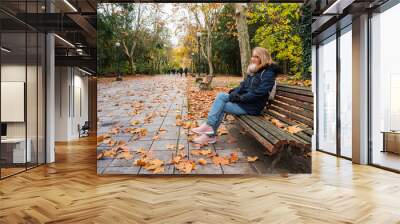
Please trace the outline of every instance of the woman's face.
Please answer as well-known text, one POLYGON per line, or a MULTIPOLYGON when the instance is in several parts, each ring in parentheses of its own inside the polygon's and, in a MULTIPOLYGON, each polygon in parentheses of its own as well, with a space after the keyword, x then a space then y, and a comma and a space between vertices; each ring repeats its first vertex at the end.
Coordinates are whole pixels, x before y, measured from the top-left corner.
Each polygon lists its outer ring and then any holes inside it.
POLYGON ((251 62, 252 64, 256 64, 257 66, 261 64, 261 60, 258 55, 257 55, 253 52, 251 59, 251 62))

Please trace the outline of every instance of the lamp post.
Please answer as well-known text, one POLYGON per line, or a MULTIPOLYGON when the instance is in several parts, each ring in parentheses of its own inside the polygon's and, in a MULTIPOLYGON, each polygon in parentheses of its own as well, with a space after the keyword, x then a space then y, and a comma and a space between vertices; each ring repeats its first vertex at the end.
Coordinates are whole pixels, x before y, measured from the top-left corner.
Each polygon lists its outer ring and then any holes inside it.
POLYGON ((117 74, 116 81, 122 81, 122 79, 120 71, 120 61, 118 56, 119 54, 118 55, 118 50, 120 46, 120 44, 121 43, 117 42, 115 44, 116 49, 116 53, 117 67, 117 74))
MULTIPOLYGON (((203 34, 199 31, 197 31, 196 34, 198 42, 198 62, 197 67, 200 65, 200 39, 202 35, 203 34)), ((198 67, 197 70, 198 68, 198 76, 200 76, 200 71, 198 67)))

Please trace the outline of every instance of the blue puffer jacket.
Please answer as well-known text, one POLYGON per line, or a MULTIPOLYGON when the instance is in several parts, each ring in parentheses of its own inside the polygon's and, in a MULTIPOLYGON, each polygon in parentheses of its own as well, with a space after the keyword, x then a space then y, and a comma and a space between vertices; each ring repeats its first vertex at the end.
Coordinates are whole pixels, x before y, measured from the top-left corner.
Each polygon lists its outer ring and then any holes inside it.
POLYGON ((270 93, 275 83, 275 79, 277 74, 279 70, 275 63, 266 67, 259 69, 259 71, 254 74, 249 74, 246 79, 241 82, 239 86, 231 90, 231 94, 239 94, 240 101, 236 103, 250 115, 259 115, 262 111, 266 104, 270 93))

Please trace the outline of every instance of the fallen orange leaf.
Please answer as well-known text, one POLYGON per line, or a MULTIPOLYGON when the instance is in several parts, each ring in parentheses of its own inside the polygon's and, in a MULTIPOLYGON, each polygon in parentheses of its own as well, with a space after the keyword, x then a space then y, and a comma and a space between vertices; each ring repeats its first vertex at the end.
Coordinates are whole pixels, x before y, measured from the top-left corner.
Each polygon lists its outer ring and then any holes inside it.
POLYGON ((227 165, 231 162, 229 162, 229 158, 225 157, 215 156, 212 159, 212 160, 215 165, 219 165, 219 164, 223 165, 227 165))
POLYGON ((257 156, 250 157, 252 156, 248 156, 247 159, 248 162, 253 162, 259 159, 258 158, 257 156))
POLYGON ((238 155, 236 152, 234 152, 230 154, 229 162, 232 163, 234 163, 238 161, 239 160, 238 155))
POLYGON ((207 161, 205 159, 201 158, 198 160, 198 163, 201 165, 206 165, 207 163, 207 161))
POLYGON ((302 129, 297 125, 292 125, 294 126, 290 126, 285 129, 290 133, 294 134, 299 132, 303 130, 304 129, 302 129))
POLYGON ((182 144, 178 144, 178 150, 181 150, 185 148, 186 147, 182 144))

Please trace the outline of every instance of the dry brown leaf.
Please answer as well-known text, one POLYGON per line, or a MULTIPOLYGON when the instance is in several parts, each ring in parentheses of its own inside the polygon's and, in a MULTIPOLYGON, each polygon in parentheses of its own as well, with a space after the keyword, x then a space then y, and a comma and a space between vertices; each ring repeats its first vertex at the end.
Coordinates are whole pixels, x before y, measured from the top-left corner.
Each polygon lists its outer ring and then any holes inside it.
POLYGON ((303 130, 302 128, 301 128, 297 125, 292 125, 294 126, 290 126, 285 129, 290 133, 294 134, 299 132, 303 130))
POLYGON ((152 137, 152 140, 156 140, 154 141, 159 140, 160 140, 160 136, 158 135, 156 135, 152 137))
POLYGON ((145 160, 146 159, 138 159, 134 161, 134 165, 139 166, 145 166, 147 164, 145 160))
POLYGON ((192 122, 190 121, 185 121, 187 122, 183 122, 182 128, 187 129, 191 128, 192 124, 192 122))
POLYGON ((165 170, 164 166, 160 166, 162 167, 156 167, 158 168, 154 169, 153 174, 164 173, 165 171, 165 170))
POLYGON ((114 146, 116 142, 116 141, 110 138, 106 139, 105 140, 104 138, 103 143, 109 146, 114 146))
POLYGON ((183 122, 181 120, 177 119, 176 122, 176 126, 182 126, 183 124, 183 122))
POLYGON ((207 163, 207 161, 205 159, 201 158, 198 160, 198 163, 201 165, 206 165, 207 163))
POLYGON ((125 145, 119 145, 115 147, 112 149, 116 152, 127 152, 129 151, 129 147, 125 145))
POLYGON ((103 152, 100 152, 97 156, 97 160, 99 160, 103 158, 104 156, 103 152))
POLYGON ((152 170, 156 169, 160 167, 164 164, 164 162, 158 159, 154 159, 156 160, 152 160, 147 163, 144 167, 146 170, 152 170))
POLYGON ((225 125, 221 125, 219 129, 218 130, 218 134, 219 136, 224 135, 229 133, 225 125))
POLYGON ((168 144, 167 147, 167 149, 175 149, 176 145, 174 144, 168 144))
POLYGON ((238 155, 236 152, 234 152, 230 154, 229 162, 232 163, 234 163, 238 161, 239 160, 238 155))
POLYGON ((118 127, 114 127, 116 128, 112 128, 109 133, 112 134, 118 134, 120 132, 120 128, 118 127))
POLYGON ((129 160, 133 159, 133 155, 128 151, 124 151, 124 152, 119 153, 117 156, 118 159, 122 159, 129 160))
POLYGON ((178 144, 178 150, 183 150, 185 147, 183 144, 178 144))
POLYGON ((248 156, 247 159, 248 162, 253 162, 259 159, 258 158, 257 156, 250 157, 252 156, 248 156))
POLYGON ((101 135, 97 136, 97 142, 101 142, 106 138, 105 135, 101 135))
POLYGON ((132 126, 140 124, 140 121, 138 120, 133 120, 132 122, 131 120, 131 125, 134 125, 132 126))
POLYGON ((208 154, 207 157, 209 157, 209 158, 217 156, 216 152, 212 152, 208 154))
POLYGON ((103 151, 103 156, 106 157, 113 158, 115 155, 116 154, 115 151, 111 150, 106 150, 108 151, 103 151))
POLYGON ((279 128, 284 128, 285 126, 283 123, 278 120, 274 118, 272 118, 271 121, 271 123, 278 127, 279 128))
POLYGON ((193 149, 195 150, 191 150, 191 154, 194 155, 198 155, 196 156, 203 155, 205 156, 211 153, 211 150, 210 149, 206 150, 197 150, 193 149))
POLYGON ((192 172, 193 169, 194 171, 196 164, 195 166, 195 162, 190 160, 182 160, 177 164, 175 164, 176 169, 179 170, 179 171, 187 174, 192 172))
POLYGON ((229 158, 225 157, 215 156, 211 158, 213 159, 212 160, 215 165, 220 165, 218 164, 224 165, 228 165, 230 163, 229 158))
POLYGON ((180 150, 177 155, 182 156, 180 157, 185 158, 186 156, 185 152, 182 150, 180 150))
POLYGON ((144 148, 140 148, 137 152, 138 153, 142 153, 140 154, 146 153, 147 150, 144 148))
POLYGON ((229 121, 235 121, 235 117, 229 114, 226 116, 226 119, 229 121))
POLYGON ((196 137, 192 135, 187 137, 188 142, 193 142, 193 139, 196 137))
POLYGON ((171 161, 172 164, 178 164, 182 159, 182 157, 178 155, 178 156, 173 157, 171 161))
POLYGON ((122 140, 119 140, 117 145, 120 146, 126 145, 128 143, 126 141, 121 139, 122 140))

